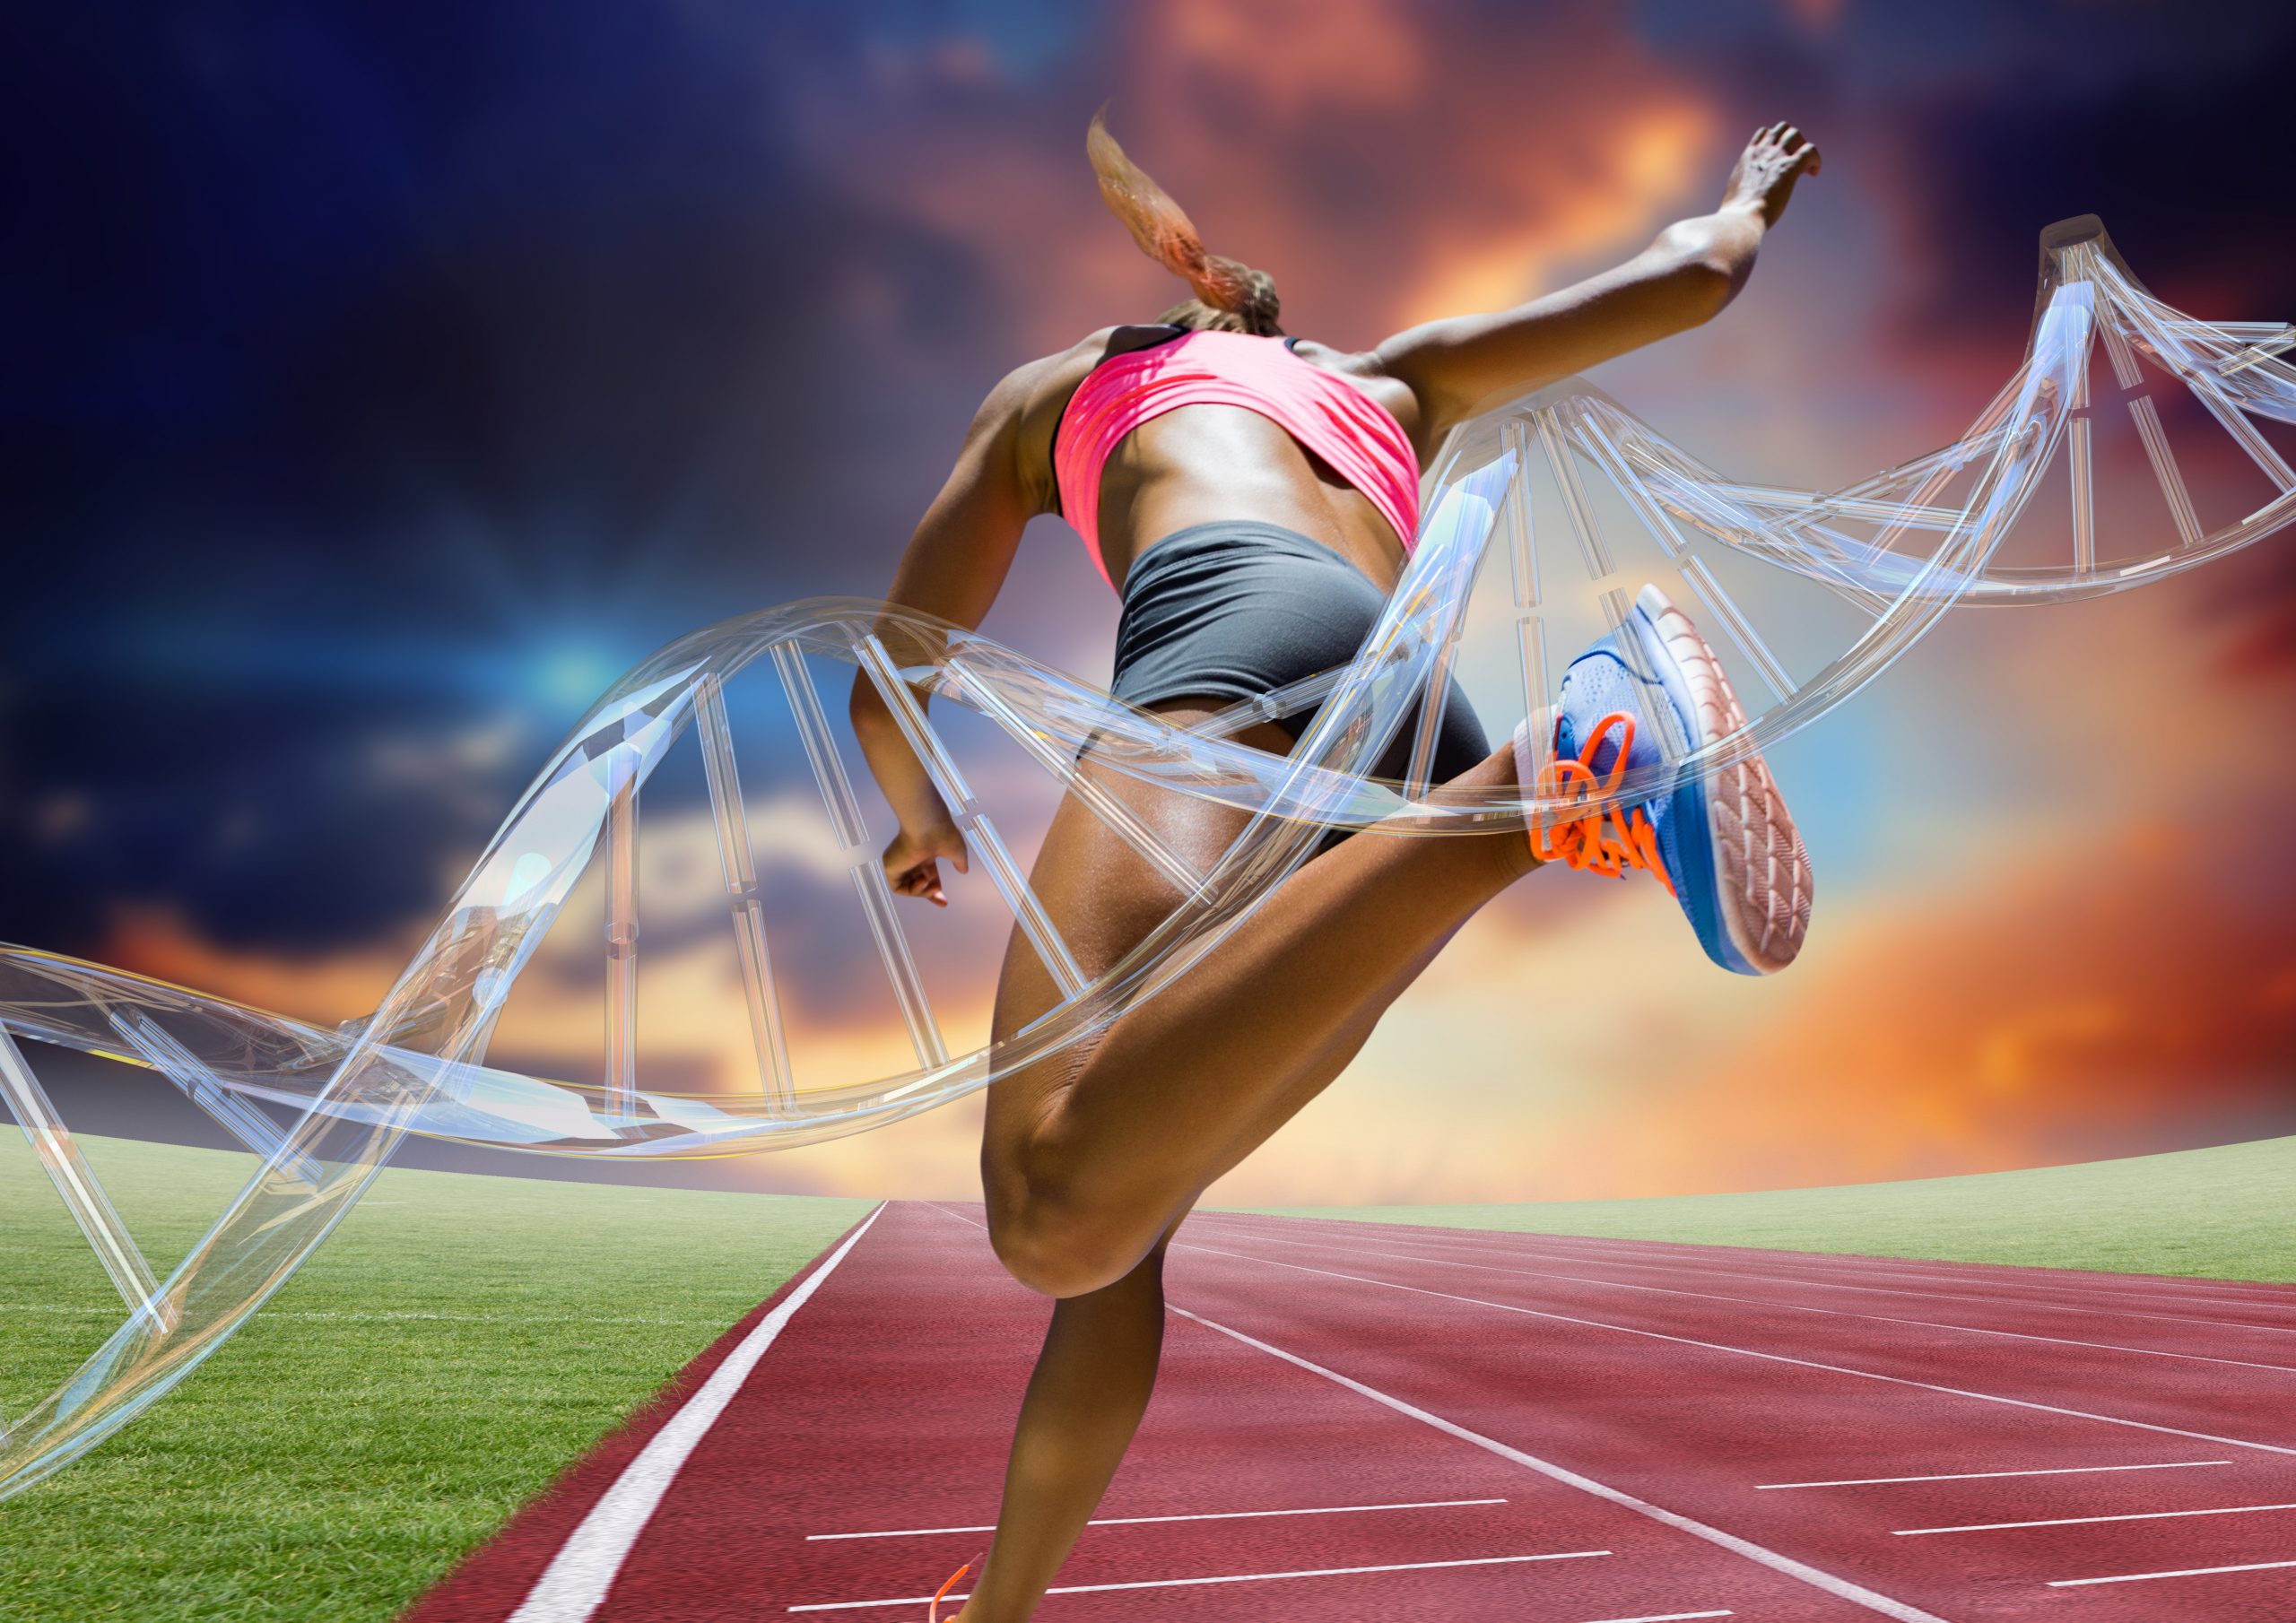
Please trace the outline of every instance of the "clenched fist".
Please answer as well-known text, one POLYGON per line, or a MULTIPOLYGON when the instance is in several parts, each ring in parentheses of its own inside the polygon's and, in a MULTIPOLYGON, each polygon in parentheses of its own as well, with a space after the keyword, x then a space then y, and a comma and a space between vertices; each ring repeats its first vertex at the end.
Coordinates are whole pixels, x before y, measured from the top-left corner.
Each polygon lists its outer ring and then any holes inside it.
POLYGON ((921 830, 902 829, 885 849, 882 861, 891 887, 898 894, 926 899, 942 907, 949 905, 939 874, 939 859, 947 858, 960 872, 969 872, 969 855, 961 835, 952 823, 943 822, 921 830))

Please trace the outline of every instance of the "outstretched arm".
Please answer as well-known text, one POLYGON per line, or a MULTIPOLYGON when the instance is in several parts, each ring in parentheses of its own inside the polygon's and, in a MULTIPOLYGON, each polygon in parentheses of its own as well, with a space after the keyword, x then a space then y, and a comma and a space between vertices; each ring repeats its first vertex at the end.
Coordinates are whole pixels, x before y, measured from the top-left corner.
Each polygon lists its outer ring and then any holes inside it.
POLYGON ((1492 395, 1522 392, 1700 324, 1717 315, 1744 283, 1766 230, 1781 217, 1798 177, 1819 170, 1819 151, 1791 126, 1780 124, 1756 132, 1733 171, 1718 211, 1671 225, 1641 254, 1614 269, 1509 310, 1440 319, 1410 328, 1385 341, 1376 351, 1389 374, 1411 385, 1418 397, 1430 447, 1492 395))
MULTIPOLYGON (((1006 578, 1025 525, 1039 508, 1019 463, 1019 433, 1028 394, 1030 368, 1022 368, 1001 380, 977 412, 951 473, 914 533, 887 595, 889 601, 972 629, 984 619, 1006 578)), ((962 872, 969 864, 963 840, 926 772, 900 732, 885 699, 865 674, 857 674, 848 708, 857 742, 900 825, 883 860, 895 890, 946 906, 937 863, 948 858, 962 872)))

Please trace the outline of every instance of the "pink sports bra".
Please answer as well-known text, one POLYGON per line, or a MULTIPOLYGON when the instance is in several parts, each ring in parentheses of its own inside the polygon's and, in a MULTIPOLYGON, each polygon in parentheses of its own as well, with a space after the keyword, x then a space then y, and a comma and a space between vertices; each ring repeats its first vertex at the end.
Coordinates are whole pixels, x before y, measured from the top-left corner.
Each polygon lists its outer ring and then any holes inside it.
POLYGON ((1093 564, 1112 585, 1097 535, 1100 477, 1107 458, 1125 436, 1142 423, 1184 404, 1213 403, 1244 406, 1274 421, 1366 496, 1392 525, 1407 556, 1416 542, 1420 468, 1408 436, 1391 412, 1337 374, 1298 357, 1290 338, 1278 344, 1261 335, 1184 329, 1181 336, 1116 355, 1097 365, 1074 391, 1054 428, 1053 464, 1062 513, 1080 534, 1093 564))

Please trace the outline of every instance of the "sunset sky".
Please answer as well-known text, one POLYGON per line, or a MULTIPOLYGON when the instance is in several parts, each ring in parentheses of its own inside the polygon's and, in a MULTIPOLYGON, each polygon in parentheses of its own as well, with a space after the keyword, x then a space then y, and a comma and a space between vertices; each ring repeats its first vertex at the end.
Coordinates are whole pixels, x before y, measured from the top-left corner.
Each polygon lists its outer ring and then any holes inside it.
MULTIPOLYGON (((2093 211, 2156 295, 2204 317, 2296 317, 2283 100, 2296 15, 2282 4, 1522 4, 1509 0, 1176 0, 762 5, 683 0, 648 7, 172 6, 163 20, 61 12, 0 70, 31 175, 7 256, 18 327, 6 402, 22 466, 4 496, 11 583, 0 598, 0 938, 86 956, 331 1023, 372 1008, 525 782, 599 690, 664 640, 726 615, 804 595, 879 593, 983 394, 1011 367, 1180 296, 1100 205, 1082 144, 1094 107, 1222 252, 1275 275, 1289 330, 1350 349, 1432 316, 1507 306, 1632 253, 1670 220, 1708 210, 1749 130, 1791 118, 1825 150, 1740 299, 1712 325, 1599 370, 1595 380, 1709 463, 1748 478, 1831 487, 1951 439, 2014 368, 2030 323, 2039 228, 2093 211)), ((1309 1202, 1518 1200, 1782 1186, 1994 1169, 2296 1133, 2295 583, 2286 536, 2170 583, 2084 605, 1955 614, 1880 681, 1776 752, 1822 886, 1804 960, 1759 984, 1712 970, 1656 887, 1540 873, 1464 930, 1346 1075, 1212 1198, 1309 1202)), ((705 1168, 741 1187, 944 1197, 976 1191, 977 1098, 856 1140, 705 1168)), ((1064 523, 1041 518, 986 630, 1060 667, 1106 681, 1116 607, 1064 523)), ((719 961, 648 963, 646 1063, 664 1087, 740 1088, 747 1079, 740 998, 719 961)), ((843 994, 848 941, 823 924, 795 970, 808 1053, 827 1067, 898 1067, 905 1046, 887 1007, 843 994)), ((555 1074, 596 1075, 596 989, 552 961, 511 1010, 496 1056, 555 1074)), ((762 777, 756 814, 787 894, 829 897, 832 883, 762 777)), ((2133 438, 2100 446, 2107 517, 2166 528, 2133 438)), ((996 950, 993 893, 975 877, 927 930, 952 963, 996 950)), ((2255 471, 2197 433, 2182 453, 2202 506, 2239 501, 2255 471)), ((715 847, 691 802, 656 825, 709 892, 715 847)), ((986 1018, 978 977, 948 1001, 952 1026, 986 1018)))

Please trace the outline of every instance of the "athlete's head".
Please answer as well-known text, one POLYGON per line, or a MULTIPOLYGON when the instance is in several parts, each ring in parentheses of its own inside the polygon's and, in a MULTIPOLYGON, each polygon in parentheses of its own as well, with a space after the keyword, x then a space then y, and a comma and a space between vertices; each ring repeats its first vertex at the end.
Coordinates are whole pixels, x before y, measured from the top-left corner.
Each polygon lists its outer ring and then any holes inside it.
POLYGON ((1207 253, 1195 227, 1174 199, 1126 156, 1104 125, 1105 103, 1088 129, 1087 148, 1105 203, 1126 226, 1140 248, 1188 282, 1196 295, 1163 312, 1157 320, 1192 328, 1271 335, 1280 334, 1280 301, 1272 276, 1229 258, 1207 253))

